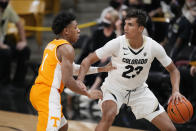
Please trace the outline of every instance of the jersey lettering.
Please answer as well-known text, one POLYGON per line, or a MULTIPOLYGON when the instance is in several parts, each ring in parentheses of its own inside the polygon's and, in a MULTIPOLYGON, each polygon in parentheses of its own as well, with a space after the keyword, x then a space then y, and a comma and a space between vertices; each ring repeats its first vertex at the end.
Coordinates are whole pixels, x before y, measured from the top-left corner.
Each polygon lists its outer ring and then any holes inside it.
POLYGON ((123 57, 122 62, 129 64, 137 64, 135 65, 140 64, 146 64, 148 61, 148 59, 132 59, 124 58, 123 57))
POLYGON ((43 70, 44 64, 46 60, 46 59, 48 56, 48 54, 46 54, 43 60, 43 61, 41 68, 42 72, 43 70))
POLYGON ((140 73, 143 69, 143 67, 141 66, 137 66, 135 69, 132 65, 129 65, 125 66, 125 69, 129 69, 128 70, 122 73, 122 77, 127 78, 128 79, 133 78, 140 74, 140 73), (135 74, 134 72, 135 70, 135 74))

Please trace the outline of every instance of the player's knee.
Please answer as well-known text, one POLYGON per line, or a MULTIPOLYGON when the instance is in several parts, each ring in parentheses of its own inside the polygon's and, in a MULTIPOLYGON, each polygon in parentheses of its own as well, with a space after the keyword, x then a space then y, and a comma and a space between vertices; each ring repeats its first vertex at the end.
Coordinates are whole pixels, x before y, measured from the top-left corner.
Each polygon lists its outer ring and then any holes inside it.
POLYGON ((112 101, 105 101, 102 105, 102 113, 103 111, 102 117, 102 121, 103 121, 107 122, 112 123, 117 113, 117 107, 116 103, 115 103, 112 101))
POLYGON ((102 119, 105 121, 110 122, 108 123, 112 123, 115 118, 116 114, 116 111, 112 110, 106 113, 103 113, 102 119))

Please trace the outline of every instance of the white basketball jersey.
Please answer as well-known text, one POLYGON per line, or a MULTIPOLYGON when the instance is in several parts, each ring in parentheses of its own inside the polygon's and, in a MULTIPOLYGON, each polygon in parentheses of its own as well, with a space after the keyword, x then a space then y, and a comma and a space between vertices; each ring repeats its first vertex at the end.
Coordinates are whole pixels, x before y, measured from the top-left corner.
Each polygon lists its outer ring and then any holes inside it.
MULTIPOLYGON (((143 36, 143 46, 136 50, 131 48, 125 36, 124 35, 119 37, 114 40, 114 44, 115 42, 119 43, 118 48, 118 50, 113 50, 116 52, 112 52, 110 55, 105 52, 108 50, 112 50, 109 48, 113 48, 111 43, 97 50, 96 53, 99 58, 102 58, 107 56, 111 56, 112 64, 114 66, 118 68, 109 72, 108 73, 108 77, 105 79, 104 84, 111 85, 111 88, 116 87, 118 87, 122 89, 126 89, 130 90, 143 86, 147 86, 146 82, 152 62, 155 57, 160 61, 163 66, 167 66, 171 63, 171 59, 167 56, 163 48, 156 42, 150 38, 146 36, 143 36)), ((111 51, 107 51, 109 52, 111 53, 111 51)))

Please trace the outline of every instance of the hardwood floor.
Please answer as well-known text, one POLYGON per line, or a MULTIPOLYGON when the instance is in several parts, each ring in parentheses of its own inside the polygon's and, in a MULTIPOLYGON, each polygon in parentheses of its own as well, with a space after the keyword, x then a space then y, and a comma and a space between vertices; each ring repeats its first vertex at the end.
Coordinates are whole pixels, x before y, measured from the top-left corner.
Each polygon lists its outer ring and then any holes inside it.
MULTIPOLYGON (((0 111, 0 131, 36 131, 37 116, 30 115, 18 113, 4 111, 0 111)), ((95 123, 85 122, 69 120, 69 131, 94 131, 96 125, 95 123)), ((141 130, 132 129, 117 127, 113 126, 113 127, 110 128, 110 131, 143 131, 141 130)))

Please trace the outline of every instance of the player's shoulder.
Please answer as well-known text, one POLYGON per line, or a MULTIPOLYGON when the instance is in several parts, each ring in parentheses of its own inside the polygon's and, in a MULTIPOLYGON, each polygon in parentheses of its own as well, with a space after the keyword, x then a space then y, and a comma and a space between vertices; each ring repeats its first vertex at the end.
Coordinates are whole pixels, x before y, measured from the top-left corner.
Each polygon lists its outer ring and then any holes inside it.
POLYGON ((64 43, 64 44, 59 45, 58 47, 60 50, 67 51, 74 51, 74 49, 72 45, 64 43))
POLYGON ((126 36, 124 35, 120 35, 122 36, 119 36, 115 39, 121 39, 125 40, 126 38, 126 36))
POLYGON ((155 40, 148 36, 144 35, 143 36, 144 40, 147 42, 153 43, 157 43, 155 40))
MULTIPOLYGON (((113 39, 108 42, 109 45, 119 45, 124 38, 122 37, 124 36, 119 36, 113 39)), ((106 45, 107 45, 107 44, 106 43, 106 45)))
POLYGON ((150 37, 143 35, 144 40, 148 46, 155 47, 160 46, 160 44, 156 41, 150 37))
POLYGON ((112 40, 111 39, 112 42, 120 44, 120 43, 124 43, 126 40, 126 39, 125 35, 120 35, 122 36, 119 36, 115 38, 112 40))
POLYGON ((57 53, 60 53, 62 55, 74 55, 74 47, 73 49, 72 45, 66 44, 61 44, 63 45, 59 45, 57 48, 57 53))
POLYGON ((122 36, 119 36, 113 39, 115 41, 125 40, 125 35, 120 35, 122 36))

